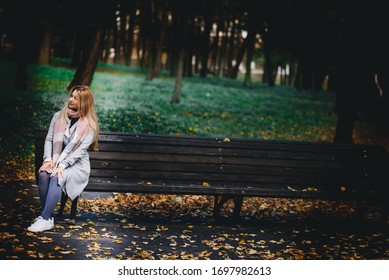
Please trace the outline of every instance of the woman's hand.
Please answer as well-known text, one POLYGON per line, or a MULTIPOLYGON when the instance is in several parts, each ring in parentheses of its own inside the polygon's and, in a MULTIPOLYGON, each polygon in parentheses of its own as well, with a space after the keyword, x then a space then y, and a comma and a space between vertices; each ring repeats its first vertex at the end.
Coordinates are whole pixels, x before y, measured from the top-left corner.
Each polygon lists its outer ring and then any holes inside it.
POLYGON ((42 166, 39 168, 38 173, 44 171, 51 170, 53 167, 53 162, 51 161, 48 161, 44 162, 42 166))
POLYGON ((58 174, 58 176, 63 177, 63 175, 64 167, 60 166, 59 166, 51 173, 50 177, 53 177, 58 174))

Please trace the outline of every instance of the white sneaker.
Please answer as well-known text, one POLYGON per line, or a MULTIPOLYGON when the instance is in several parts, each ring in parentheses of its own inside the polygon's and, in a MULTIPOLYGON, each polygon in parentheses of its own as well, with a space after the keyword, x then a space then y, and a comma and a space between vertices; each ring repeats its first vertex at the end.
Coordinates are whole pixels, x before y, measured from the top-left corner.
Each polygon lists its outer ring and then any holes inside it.
POLYGON ((43 231, 52 229, 54 226, 54 222, 52 219, 46 220, 39 216, 31 226, 26 229, 33 232, 41 232, 43 231))
MULTIPOLYGON (((54 218, 52 217, 50 217, 49 220, 52 226, 53 228, 54 226, 54 218)), ((39 219, 43 217, 40 216, 34 219, 34 223, 39 219)))

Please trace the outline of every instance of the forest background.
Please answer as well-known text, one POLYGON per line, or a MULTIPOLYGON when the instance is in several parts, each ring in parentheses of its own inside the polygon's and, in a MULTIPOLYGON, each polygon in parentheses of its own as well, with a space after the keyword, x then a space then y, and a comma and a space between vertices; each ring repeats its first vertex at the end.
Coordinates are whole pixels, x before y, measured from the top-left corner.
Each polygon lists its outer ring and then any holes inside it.
POLYGON ((2 120, 1 124, 2 160, 5 169, 20 157, 31 162, 32 152, 32 126, 47 126, 49 116, 61 107, 66 97, 66 90, 74 84, 88 84, 96 92, 99 117, 103 130, 116 131, 278 139, 309 141, 350 142, 378 144, 388 147, 386 122, 389 104, 385 88, 387 77, 387 44, 385 38, 386 19, 380 2, 373 1, 368 4, 350 4, 345 1, 308 1, 304 0, 254 1, 250 0, 240 1, 227 0, 195 1, 154 0, 78 1, 44 0, 35 2, 2 0, 0 6, 2 120))
MULTIPOLYGON (((388 65, 387 15, 381 0, 368 2, 289 0, 264 1, 258 0, 104 0, 100 1, 50 0, 31 1, 15 0, 0 0, 0 188, 3 192, 0 208, 3 217, 0 254, 9 258, 145 258, 218 258, 355 259, 388 258, 387 236, 371 224, 367 227, 353 226, 341 218, 355 215, 354 203, 251 198, 246 200, 242 209, 242 227, 223 227, 224 233, 210 221, 213 198, 196 196, 132 195, 114 196, 106 199, 82 200, 79 205, 83 220, 105 213, 112 224, 121 217, 115 233, 107 237, 106 225, 97 226, 98 233, 87 221, 80 227, 66 229, 67 233, 56 240, 49 236, 27 236, 23 228, 30 218, 39 211, 38 201, 34 198, 34 127, 48 127, 51 116, 66 102, 68 88, 76 83, 90 85, 95 94, 96 108, 102 131, 224 137, 377 144, 389 149, 389 97, 387 93, 388 65), (177 229, 194 239, 195 234, 210 231, 208 237, 196 237, 202 251, 188 254, 184 247, 171 247, 177 229), (128 247, 120 247, 122 235, 141 236, 142 241, 128 247), (89 243, 73 245, 79 250, 64 250, 54 245, 81 240, 89 243), (324 216, 339 220, 335 227, 322 222, 324 216), (101 246, 95 241, 104 238, 106 243, 101 246), (153 241, 154 234, 167 236, 153 241), (314 222, 307 229, 307 219, 314 222), (222 245, 227 241, 235 246, 222 245), (262 223, 253 222, 258 217, 262 223)), ((369 221, 377 219, 373 208, 367 215, 369 221)), ((222 209, 222 215, 230 216, 232 207, 222 209)))

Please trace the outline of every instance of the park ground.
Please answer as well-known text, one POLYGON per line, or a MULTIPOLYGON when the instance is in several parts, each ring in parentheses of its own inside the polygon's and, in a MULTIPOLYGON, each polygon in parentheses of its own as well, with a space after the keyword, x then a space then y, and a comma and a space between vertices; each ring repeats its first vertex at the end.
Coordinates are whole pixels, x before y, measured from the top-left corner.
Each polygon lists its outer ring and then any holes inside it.
POLYGON ((75 226, 66 222, 66 214, 63 220, 57 219, 55 229, 41 233, 33 233, 25 230, 39 213, 39 200, 35 183, 30 181, 14 181, 0 184, 0 259, 70 259, 81 260, 104 259, 130 259, 175 260, 204 259, 217 260, 221 259, 242 260, 260 259, 273 260, 277 259, 296 260, 304 259, 335 260, 349 259, 382 260, 389 259, 389 240, 387 225, 379 222, 379 207, 372 206, 362 217, 356 215, 356 205, 344 202, 310 201, 275 199, 249 199, 244 206, 239 220, 231 219, 231 205, 224 207, 221 219, 214 219, 212 215, 212 198, 201 196, 125 195, 113 195, 97 198, 85 198, 81 201, 75 226))

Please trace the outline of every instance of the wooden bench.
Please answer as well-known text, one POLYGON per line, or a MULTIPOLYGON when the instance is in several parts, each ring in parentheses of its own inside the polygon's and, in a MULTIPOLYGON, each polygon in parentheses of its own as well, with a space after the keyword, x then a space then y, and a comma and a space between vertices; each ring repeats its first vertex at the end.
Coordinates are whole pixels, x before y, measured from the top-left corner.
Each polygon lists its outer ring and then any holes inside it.
MULTIPOLYGON (((384 207, 382 216, 387 218, 388 211, 389 155, 383 147, 368 145, 317 143, 239 139, 225 139, 221 138, 119 133, 103 132, 99 135, 99 152, 90 152, 91 172, 89 183, 84 191, 134 193, 152 193, 186 195, 215 195, 214 215, 218 214, 223 204, 229 199, 234 199, 234 214, 239 215, 243 197, 265 197, 367 201, 382 203, 384 207)), ((35 129, 35 165, 37 169, 41 166, 44 140, 48 131, 44 129, 35 129)), ((76 199, 72 204, 71 219, 75 219, 77 203, 76 199)), ((62 214, 65 198, 64 196, 60 210, 62 214)))

